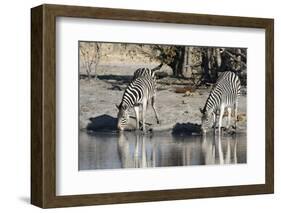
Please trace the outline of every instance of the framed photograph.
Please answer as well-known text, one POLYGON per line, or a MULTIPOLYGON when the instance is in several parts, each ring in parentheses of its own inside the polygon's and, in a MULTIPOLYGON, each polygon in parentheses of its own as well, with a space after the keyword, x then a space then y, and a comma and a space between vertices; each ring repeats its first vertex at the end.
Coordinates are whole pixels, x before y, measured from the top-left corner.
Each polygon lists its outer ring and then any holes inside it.
POLYGON ((274 193, 274 19, 192 14, 118 9, 54 5, 42 5, 31 9, 31 147, 31 203, 42 208, 140 202, 274 193))

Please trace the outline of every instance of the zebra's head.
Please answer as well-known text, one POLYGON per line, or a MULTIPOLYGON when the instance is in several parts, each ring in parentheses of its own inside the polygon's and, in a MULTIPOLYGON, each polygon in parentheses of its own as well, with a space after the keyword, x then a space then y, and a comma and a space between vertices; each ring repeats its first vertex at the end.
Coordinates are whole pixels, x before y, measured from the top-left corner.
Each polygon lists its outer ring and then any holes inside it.
POLYGON ((126 109, 125 109, 120 105, 118 106, 117 104, 116 106, 118 110, 117 119, 118 119, 117 124, 118 131, 119 130, 123 131, 127 125, 129 120, 129 115, 126 109))
POLYGON ((202 113, 201 122, 201 129, 203 133, 205 133, 211 128, 213 124, 213 119, 212 121, 213 115, 213 113, 205 110, 202 110, 200 107, 200 112, 202 113))

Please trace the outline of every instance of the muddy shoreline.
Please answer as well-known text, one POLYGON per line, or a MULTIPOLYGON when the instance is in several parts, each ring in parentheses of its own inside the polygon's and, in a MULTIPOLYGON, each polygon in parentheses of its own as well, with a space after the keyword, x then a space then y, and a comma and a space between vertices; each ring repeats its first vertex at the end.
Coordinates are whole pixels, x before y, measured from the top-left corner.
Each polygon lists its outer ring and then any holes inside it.
MULTIPOLYGON (((158 80, 157 98, 156 102, 161 124, 156 124, 152 108, 149 105, 146 118, 149 128, 155 131, 172 131, 174 127, 181 127, 182 130, 190 128, 196 130, 193 132, 196 132, 201 122, 201 114, 198 108, 203 107, 211 89, 211 86, 207 87, 206 86, 191 90, 189 85, 191 81, 169 77, 166 77, 158 80)), ((79 127, 81 131, 88 131, 92 132, 99 131, 112 131, 116 130, 116 122, 117 110, 114 104, 120 104, 122 96, 127 85, 131 80, 131 76, 115 75, 101 75, 96 79, 88 80, 85 78, 81 77, 79 81, 80 87, 80 122, 79 127)), ((247 124, 246 113, 246 88, 243 88, 243 94, 239 100, 238 112, 240 120, 238 123, 238 132, 245 132, 247 124)), ((130 113, 131 118, 128 129, 135 129, 135 123, 133 109, 130 113)))

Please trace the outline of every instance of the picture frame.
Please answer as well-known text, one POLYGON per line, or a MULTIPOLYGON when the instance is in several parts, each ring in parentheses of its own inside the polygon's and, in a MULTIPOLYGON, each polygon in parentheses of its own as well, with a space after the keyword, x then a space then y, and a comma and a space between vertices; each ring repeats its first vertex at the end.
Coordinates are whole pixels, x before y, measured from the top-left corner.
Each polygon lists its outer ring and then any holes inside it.
POLYGON ((157 201, 230 196, 262 194, 274 193, 274 73, 274 19, 242 17, 164 12, 118 9, 45 4, 31 9, 31 203, 42 208, 48 208, 78 206, 157 201), (228 186, 187 188, 162 190, 123 192, 88 194, 71 195, 57 196, 56 191, 56 136, 57 132, 56 125, 56 35, 56 17, 65 17, 95 19, 113 20, 134 22, 139 21, 146 23, 162 23, 216 26, 256 28, 265 30, 265 86, 266 84, 265 100, 265 184, 255 184, 228 186))

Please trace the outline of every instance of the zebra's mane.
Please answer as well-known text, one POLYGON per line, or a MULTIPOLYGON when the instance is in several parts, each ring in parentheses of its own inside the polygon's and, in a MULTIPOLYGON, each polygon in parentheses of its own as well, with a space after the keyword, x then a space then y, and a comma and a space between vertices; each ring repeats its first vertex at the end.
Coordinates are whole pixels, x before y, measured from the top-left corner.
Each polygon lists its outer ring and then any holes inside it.
MULTIPOLYGON (((240 85, 240 82, 239 77, 234 72, 230 71, 226 71, 222 73, 221 74, 218 78, 217 82, 216 83, 213 87, 208 97, 203 110, 201 111, 204 113, 205 113, 211 109, 214 109, 219 104, 221 103, 217 102, 222 100, 221 99, 216 97, 219 95, 221 97, 222 93, 222 88, 224 88, 226 83, 227 85, 229 81, 230 82, 235 83, 232 81, 237 81, 238 78, 239 84, 240 85), (215 101, 216 99, 217 101, 215 101)), ((239 87, 239 89, 240 90, 240 86, 239 87)), ((239 93, 240 91, 237 92, 239 93)))
POLYGON ((208 107, 210 100, 211 100, 213 95, 214 95, 215 92, 216 94, 217 89, 218 81, 213 87, 206 101, 205 105, 203 109, 203 111, 204 115, 207 111, 211 109, 212 108, 208 109, 206 108, 208 107))
POLYGON ((127 105, 128 104, 121 104, 124 102, 122 102, 120 103, 118 109, 119 107, 119 110, 127 111, 129 108, 127 105))
POLYGON ((156 67, 152 68, 152 69, 145 67, 137 69, 134 73, 134 76, 133 81, 136 77, 137 78, 141 76, 152 75, 150 76, 154 77, 154 73, 158 70, 160 70, 163 65, 163 63, 162 63, 156 67))
POLYGON ((127 104, 127 103, 123 101, 127 90, 130 86, 134 85, 136 81, 140 81, 138 79, 147 77, 145 76, 139 76, 138 78, 134 79, 130 82, 125 90, 125 91, 122 98, 121 103, 120 103, 118 108, 123 110, 125 111, 129 109, 130 108, 127 104))

